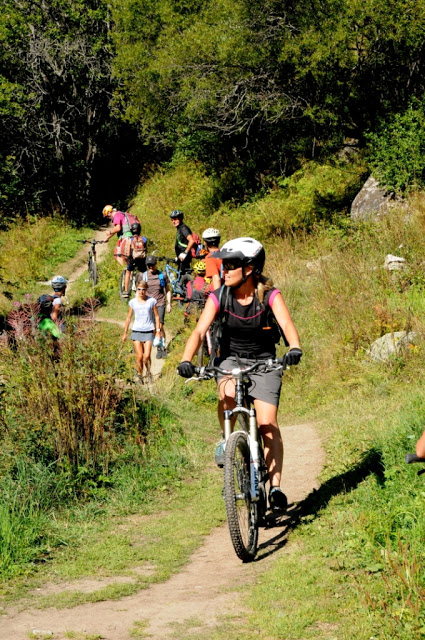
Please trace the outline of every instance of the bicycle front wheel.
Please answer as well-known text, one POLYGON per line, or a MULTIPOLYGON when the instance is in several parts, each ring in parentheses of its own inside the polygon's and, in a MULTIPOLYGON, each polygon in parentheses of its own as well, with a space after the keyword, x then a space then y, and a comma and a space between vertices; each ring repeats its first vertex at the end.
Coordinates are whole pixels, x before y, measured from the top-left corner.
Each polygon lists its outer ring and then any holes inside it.
POLYGON ((256 555, 258 540, 258 528, 257 505, 251 501, 250 470, 250 454, 247 436, 240 432, 233 432, 227 442, 225 453, 224 478, 224 494, 229 532, 237 556, 244 562, 252 561, 256 555))
POLYGON ((97 282, 97 265, 94 256, 90 256, 88 264, 88 268, 89 278, 90 281, 93 286, 96 286, 97 282))
POLYGON ((204 366, 204 363, 207 364, 207 360, 206 357, 208 353, 207 343, 206 342, 205 337, 198 350, 197 355, 197 366, 200 367, 204 366))

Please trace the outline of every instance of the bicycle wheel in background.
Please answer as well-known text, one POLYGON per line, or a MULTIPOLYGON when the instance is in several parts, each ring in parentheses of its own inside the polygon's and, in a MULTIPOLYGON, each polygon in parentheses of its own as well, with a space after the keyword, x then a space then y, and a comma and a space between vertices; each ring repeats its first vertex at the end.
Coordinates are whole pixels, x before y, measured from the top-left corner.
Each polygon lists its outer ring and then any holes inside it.
POLYGON ((227 442, 225 453, 224 478, 224 494, 229 532, 237 556, 244 562, 252 561, 255 557, 258 543, 258 531, 257 508, 255 503, 251 502, 250 487, 250 454, 247 436, 240 432, 233 432, 227 442))
POLYGON ((128 296, 124 296, 125 288, 125 278, 127 271, 125 268, 121 273, 120 275, 119 284, 119 292, 120 298, 123 302, 127 302, 131 297, 132 293, 134 289, 133 273, 130 273, 129 287, 128 296))
POLYGON ((197 355, 197 367, 201 367, 207 364, 209 359, 207 341, 206 343, 205 337, 198 350, 197 355))
POLYGON ((88 267, 89 279, 92 285, 96 287, 97 281, 97 266, 95 258, 93 255, 89 255, 88 267))

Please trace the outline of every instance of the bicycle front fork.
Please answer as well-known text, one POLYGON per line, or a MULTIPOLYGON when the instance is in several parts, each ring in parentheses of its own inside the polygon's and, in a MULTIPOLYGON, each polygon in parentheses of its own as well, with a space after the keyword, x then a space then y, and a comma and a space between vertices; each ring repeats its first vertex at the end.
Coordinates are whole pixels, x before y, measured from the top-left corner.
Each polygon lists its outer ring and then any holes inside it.
POLYGON ((249 427, 248 442, 250 453, 250 469, 251 499, 254 503, 259 500, 260 493, 259 488, 259 470, 260 462, 257 425, 256 417, 254 408, 252 407, 248 410, 241 407, 235 411, 229 410, 224 410, 224 430, 225 442, 227 442, 232 432, 232 428, 231 419, 234 413, 248 413, 249 417, 249 427))

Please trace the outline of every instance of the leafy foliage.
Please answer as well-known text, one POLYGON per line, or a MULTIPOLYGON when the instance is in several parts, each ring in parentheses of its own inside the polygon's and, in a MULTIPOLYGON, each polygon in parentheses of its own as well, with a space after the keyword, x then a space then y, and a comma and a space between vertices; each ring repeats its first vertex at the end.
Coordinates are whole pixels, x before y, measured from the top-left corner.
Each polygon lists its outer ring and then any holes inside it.
MULTIPOLYGON (((102 0, 55 0, 38 4, 27 0, 17 3, 10 0, 4 0, 0 10, 0 85, 2 96, 0 100, 0 158, 1 172, 6 180, 0 191, 0 208, 7 220, 21 210, 36 210, 59 211, 78 221, 90 219, 87 208, 91 206, 96 192, 96 181, 102 166, 102 158, 108 157, 108 146, 117 144, 110 107, 110 101, 114 83, 111 74, 111 63, 113 48, 109 35, 108 4, 102 0)), ((119 162, 117 153, 114 160, 115 170, 119 162)), ((124 136, 122 125, 119 132, 124 136)))
POLYGON ((369 135, 370 152, 369 162, 377 179, 391 190, 398 192, 405 193, 425 186, 425 115, 423 103, 413 100, 407 110, 400 114, 396 114, 390 119, 383 122, 375 133, 369 135))
POLYGON ((266 170, 286 176, 298 168, 300 159, 324 156, 349 133, 361 139, 366 128, 373 128, 377 117, 382 117, 405 106, 412 95, 423 95, 423 39, 421 35, 425 19, 424 3, 404 0, 402 5, 374 0, 368 3, 327 1, 320 3, 279 3, 272 0, 247 1, 211 0, 202 4, 188 3, 183 10, 171 0, 164 0, 154 5, 147 0, 113 4, 117 53, 113 68, 122 81, 115 96, 128 119, 159 147, 166 147, 173 153, 199 159, 218 174, 234 163, 242 180, 233 180, 233 195, 226 190, 223 195, 240 199, 250 190, 255 191, 262 183, 261 173, 266 170))

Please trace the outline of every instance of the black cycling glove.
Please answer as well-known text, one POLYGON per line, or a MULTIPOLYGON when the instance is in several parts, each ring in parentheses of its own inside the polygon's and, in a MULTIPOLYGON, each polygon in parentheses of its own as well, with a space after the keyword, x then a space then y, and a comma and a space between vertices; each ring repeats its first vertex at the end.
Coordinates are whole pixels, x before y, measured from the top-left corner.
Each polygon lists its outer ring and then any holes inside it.
POLYGON ((292 348, 286 353, 285 358, 285 363, 290 366, 298 364, 302 356, 302 350, 298 348, 292 348))
POLYGON ((177 373, 181 376, 185 378, 189 378, 193 377, 195 372, 195 368, 192 364, 192 363, 188 361, 184 361, 179 364, 177 368, 177 373))

